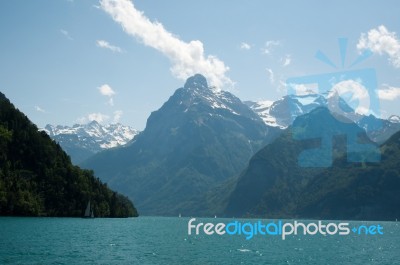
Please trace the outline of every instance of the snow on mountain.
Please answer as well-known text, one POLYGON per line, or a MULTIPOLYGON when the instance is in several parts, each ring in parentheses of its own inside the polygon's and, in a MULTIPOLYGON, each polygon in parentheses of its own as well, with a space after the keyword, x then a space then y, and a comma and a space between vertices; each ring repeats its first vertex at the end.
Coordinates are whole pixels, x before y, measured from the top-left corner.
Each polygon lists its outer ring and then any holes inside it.
POLYGON ((367 116, 361 114, 355 113, 353 109, 348 105, 346 101, 341 98, 338 99, 338 106, 332 105, 334 101, 330 100, 330 97, 326 98, 322 95, 316 94, 310 94, 306 95, 288 95, 274 102, 270 101, 262 101, 256 102, 248 101, 244 102, 257 114, 261 117, 265 124, 282 129, 284 129, 291 125, 295 118, 305 114, 320 106, 327 107, 334 112, 338 111, 337 113, 355 122, 360 127, 364 129, 371 140, 379 143, 383 142, 400 129, 400 117, 395 115, 390 116, 387 120, 376 117, 372 115, 367 116))
POLYGON ((128 126, 125 126, 121 124, 114 124, 102 125, 95 121, 89 122, 91 123, 80 125, 82 124, 76 124, 71 127, 58 125, 59 126, 48 125, 43 129, 50 137, 55 138, 59 135, 76 135, 81 141, 87 138, 91 138, 98 144, 101 149, 106 149, 115 147, 120 146, 126 144, 131 140, 138 134, 138 131, 128 126))
POLYGON ((214 113, 211 110, 223 110, 228 111, 235 115, 243 115, 243 105, 241 101, 237 97, 230 93, 226 91, 220 90, 212 87, 208 87, 207 83, 204 77, 199 75, 195 75, 187 80, 181 93, 182 99, 179 104, 186 106, 185 113, 190 108, 197 108, 197 106, 207 106, 211 108, 210 114, 214 113))
POLYGON ((274 102, 272 101, 265 100, 265 101, 254 102, 250 101, 245 101, 244 103, 250 107, 255 113, 257 113, 264 122, 266 124, 269 126, 276 127, 283 129, 284 127, 278 124, 276 118, 271 115, 270 116, 269 110, 270 112, 270 108, 274 102))
POLYGON ((80 163, 92 155, 102 150, 116 147, 124 145, 131 141, 139 132, 131 127, 120 124, 114 124, 102 125, 95 121, 85 124, 76 124, 71 127, 59 125, 56 126, 48 124, 43 130, 53 139, 58 142, 61 146, 71 157, 71 158, 74 163, 80 163))
POLYGON ((251 109, 261 117, 266 124, 273 127, 277 127, 281 129, 287 128, 293 121, 296 117, 307 113, 319 106, 326 106, 326 99, 322 95, 314 94, 310 94, 305 96, 295 95, 289 95, 282 98, 274 102, 266 100, 257 102, 249 101, 243 102, 248 105, 251 109))

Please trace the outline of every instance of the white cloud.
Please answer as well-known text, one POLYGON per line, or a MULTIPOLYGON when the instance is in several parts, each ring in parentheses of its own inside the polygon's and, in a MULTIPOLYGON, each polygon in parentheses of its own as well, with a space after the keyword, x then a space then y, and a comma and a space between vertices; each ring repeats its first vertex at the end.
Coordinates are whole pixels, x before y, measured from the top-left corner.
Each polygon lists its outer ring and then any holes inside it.
POLYGON ((356 48, 361 51, 369 49, 374 53, 381 55, 383 54, 387 54, 391 63, 392 63, 395 68, 400 68, 400 41, 397 37, 395 32, 389 32, 385 26, 382 25, 375 29, 371 29, 368 33, 362 33, 356 48))
POLYGON ((266 70, 269 76, 270 83, 273 84, 275 81, 274 73, 272 69, 268 68, 266 68, 266 70))
POLYGON ((85 117, 80 117, 76 119, 76 122, 79 124, 85 124, 87 122, 87 118, 85 117))
POLYGON ((281 93, 282 92, 288 93, 287 92, 288 85, 285 81, 281 79, 277 81, 277 84, 276 91, 281 93))
POLYGON ((35 105, 37 106, 34 106, 35 110, 39 112, 45 113, 46 111, 39 106, 35 105))
MULTIPOLYGON (((100 123, 104 123, 110 120, 110 116, 99 112, 95 113, 91 113, 83 117, 78 118, 76 121, 80 124, 84 124, 92 121, 96 121, 100 123)), ((111 116, 113 124, 114 123, 118 123, 120 120, 123 114, 123 111, 121 110, 116 110, 115 112, 114 110, 112 117, 111 116)))
POLYGON ((123 112, 122 110, 116 110, 118 111, 114 111, 113 123, 118 123, 120 120, 122 116, 123 112))
POLYGON ((286 54, 288 55, 285 55, 285 57, 281 58, 281 62, 283 67, 289 66, 291 63, 292 59, 290 54, 286 54))
POLYGON ((251 45, 245 42, 242 42, 240 45, 240 49, 245 50, 250 50, 251 49, 251 45))
POLYGON ((338 83, 334 85, 329 94, 337 92, 340 96, 347 94, 350 95, 350 99, 353 100, 359 99, 357 100, 369 98, 369 94, 367 89, 363 86, 361 82, 354 80, 346 80, 338 83))
POLYGON ((74 39, 70 36, 69 32, 63 29, 60 30, 61 34, 63 34, 67 39, 72 40, 74 39))
POLYGON ((297 84, 293 83, 285 84, 281 83, 281 85, 287 86, 291 88, 291 91, 287 91, 291 94, 302 96, 313 94, 317 94, 318 92, 318 85, 316 84, 297 84))
POLYGON ((107 121, 109 118, 109 116, 101 113, 90 113, 92 114, 88 114, 87 119, 89 122, 92 121, 96 121, 100 123, 107 121))
POLYGON ((110 118, 108 115, 100 113, 91 113, 87 115, 88 116, 78 118, 77 121, 80 124, 84 124, 88 122, 95 121, 96 121, 100 123, 106 122, 110 118))
POLYGON ((169 58, 172 64, 171 71, 174 76, 183 80, 197 73, 205 75, 208 79, 211 85, 219 87, 226 85, 232 86, 233 82, 225 75, 229 68, 221 60, 216 57, 211 55, 205 56, 204 51, 203 43, 197 39, 188 43, 181 40, 166 30, 162 24, 158 22, 152 22, 140 11, 136 9, 131 1, 121 0, 100 0, 101 8, 111 16, 114 20, 120 24, 126 33, 137 38, 145 45, 149 46, 159 51, 169 58))
POLYGON ((384 88, 377 90, 378 96, 379 98, 383 100, 387 100, 392 101, 400 97, 400 88, 388 86, 389 85, 384 85, 385 88, 384 88))
POLYGON ((112 97, 114 94, 115 96, 115 91, 107 84, 105 84, 103 85, 98 88, 101 94, 105 96, 112 97))
POLYGON ((96 44, 98 47, 108 49, 114 52, 122 53, 123 51, 120 47, 112 45, 108 42, 104 40, 98 40, 97 39, 96 44))
POLYGON ((271 41, 267 41, 264 46, 262 50, 262 53, 266 54, 270 54, 273 50, 275 47, 280 45, 280 41, 274 40, 269 40, 271 41))
MULTIPOLYGON (((353 80, 346 80, 335 84, 329 92, 328 96, 328 100, 332 98, 338 102, 338 97, 342 98, 350 107, 354 109, 356 113, 366 115, 370 113, 370 99, 368 90, 363 86, 361 82, 353 80)), ((340 104, 335 104, 338 105, 340 104)))
POLYGON ((107 103, 110 106, 114 106, 113 95, 115 95, 115 91, 107 84, 101 85, 103 86, 98 87, 99 92, 104 96, 110 97, 107 103))

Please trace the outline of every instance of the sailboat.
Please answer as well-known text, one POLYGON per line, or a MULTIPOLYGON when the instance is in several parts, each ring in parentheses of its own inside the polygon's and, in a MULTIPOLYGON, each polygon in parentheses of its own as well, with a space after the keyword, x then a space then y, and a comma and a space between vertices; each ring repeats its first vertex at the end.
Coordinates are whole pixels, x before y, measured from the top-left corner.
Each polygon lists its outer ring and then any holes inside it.
POLYGON ((85 210, 85 212, 83 218, 94 218, 94 215, 93 210, 91 206, 90 199, 85 210))

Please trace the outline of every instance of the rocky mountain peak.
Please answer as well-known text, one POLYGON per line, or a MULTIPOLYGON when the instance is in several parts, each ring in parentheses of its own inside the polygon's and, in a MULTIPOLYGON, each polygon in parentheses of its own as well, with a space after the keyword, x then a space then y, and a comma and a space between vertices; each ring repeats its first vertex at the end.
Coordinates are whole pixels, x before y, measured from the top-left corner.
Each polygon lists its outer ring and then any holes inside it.
POLYGON ((191 88, 195 88, 204 89, 209 88, 208 85, 206 78, 202 75, 201 74, 197 74, 193 76, 188 78, 184 86, 184 88, 188 89, 191 88))

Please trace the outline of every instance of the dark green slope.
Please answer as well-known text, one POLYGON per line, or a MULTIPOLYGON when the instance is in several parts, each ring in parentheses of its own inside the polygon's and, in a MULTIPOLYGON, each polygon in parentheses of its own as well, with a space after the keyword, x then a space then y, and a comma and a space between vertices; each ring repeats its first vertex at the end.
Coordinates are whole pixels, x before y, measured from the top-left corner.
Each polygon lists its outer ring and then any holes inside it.
POLYGON ((320 169, 307 169, 299 167, 297 163, 297 157, 305 146, 294 142, 290 133, 286 132, 275 141, 254 155, 250 161, 249 165, 238 179, 229 198, 227 207, 225 213, 228 216, 248 216, 289 217, 289 208, 293 207, 293 203, 298 195, 300 190, 308 180, 310 175, 315 174, 315 171, 320 171, 320 169))
POLYGON ((70 159, 57 143, 51 140, 45 132, 38 132, 38 128, 22 113, 15 108, 4 95, 0 92, 0 215, 19 216, 82 216, 87 203, 90 200, 94 208, 94 212, 97 217, 120 217, 137 216, 137 211, 129 199, 112 191, 89 171, 72 165, 70 159))
MULTIPOLYGON (((306 115, 297 118, 294 124, 297 130, 317 134, 336 135, 332 140, 332 166, 327 168, 319 167, 300 167, 298 158, 301 152, 320 145, 322 141, 317 138, 309 140, 300 140, 293 139, 293 127, 290 128, 275 141, 258 152, 250 161, 249 165, 238 179, 236 185, 232 188, 224 214, 228 216, 257 216, 283 218, 349 219, 369 219, 390 220, 399 213, 399 197, 395 194, 400 194, 399 171, 399 165, 400 153, 398 147, 398 134, 392 137, 387 143, 382 146, 382 161, 374 163, 352 163, 347 161, 348 157, 354 157, 356 153, 346 152, 358 145, 347 144, 345 135, 358 135, 357 143, 373 144, 366 136, 365 132, 355 124, 339 121, 324 108, 319 108, 306 115)), ((365 157, 361 161, 376 155, 376 152, 364 153, 365 157)), ((324 158, 308 156, 309 161, 320 161, 324 158)))
POLYGON ((400 132, 397 132, 387 141, 380 147, 382 159, 380 163, 348 164, 342 159, 337 159, 335 167, 331 168, 316 176, 305 188, 302 193, 296 210, 296 214, 311 218, 338 219, 373 220, 394 220, 400 218, 400 132))

